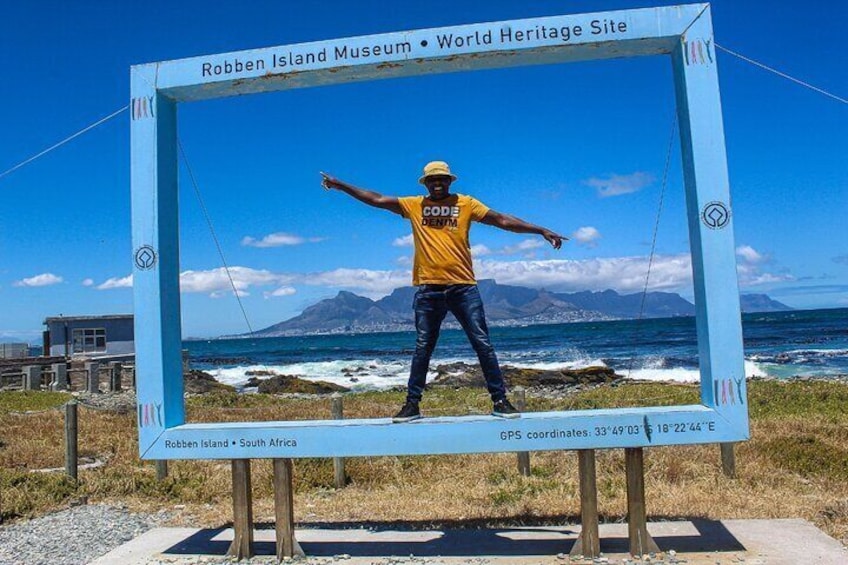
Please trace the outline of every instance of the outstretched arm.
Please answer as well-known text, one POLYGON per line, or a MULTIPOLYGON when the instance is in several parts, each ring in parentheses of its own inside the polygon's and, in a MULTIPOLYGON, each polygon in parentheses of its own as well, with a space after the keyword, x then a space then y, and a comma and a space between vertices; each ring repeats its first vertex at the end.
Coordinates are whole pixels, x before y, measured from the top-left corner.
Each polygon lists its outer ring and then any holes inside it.
POLYGON ((493 210, 489 210, 485 217, 481 221, 482 223, 517 233, 529 233, 541 235, 556 249, 560 249, 563 241, 567 241, 569 238, 555 233, 550 230, 527 222, 517 217, 497 212, 493 210))
POLYGON ((322 178, 322 186, 326 189, 335 189, 344 192, 362 202, 371 206, 391 211, 402 216, 401 208, 397 197, 391 196, 386 196, 376 192, 356 187, 331 176, 325 173, 321 172, 322 178))

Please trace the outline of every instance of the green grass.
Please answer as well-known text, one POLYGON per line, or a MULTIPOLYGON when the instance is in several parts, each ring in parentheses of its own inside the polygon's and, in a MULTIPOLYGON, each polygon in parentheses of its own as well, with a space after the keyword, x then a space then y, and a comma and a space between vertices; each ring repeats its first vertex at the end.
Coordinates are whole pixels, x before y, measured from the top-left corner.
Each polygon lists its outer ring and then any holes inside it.
MULTIPOLYGON (((723 478, 716 446, 680 446, 646 449, 647 484, 652 497, 649 511, 661 516, 681 514, 708 517, 805 517, 839 539, 848 536, 848 415, 848 385, 819 381, 751 381, 748 386, 752 439, 737 446, 738 480, 723 478), (715 487, 731 493, 718 505, 714 498, 715 487)), ((230 469, 228 461, 170 461, 168 478, 156 482, 153 464, 138 460, 135 417, 80 408, 80 454, 109 458, 105 466, 80 473, 80 485, 75 485, 61 473, 41 474, 27 470, 63 465, 63 417, 58 408, 71 397, 65 393, 0 392, 0 483, 3 519, 38 515, 66 504, 72 497, 85 495, 94 500, 119 499, 153 509, 187 503, 210 523, 225 522, 231 514, 230 469)), ((334 489, 331 459, 298 459, 295 466, 295 490, 300 510, 322 520, 400 519, 393 513, 411 503, 418 513, 412 520, 579 515, 575 454, 543 451, 531 455, 531 477, 519 476, 513 454, 352 458, 345 464, 352 483, 344 489, 334 489)), ((330 418, 331 397, 295 398, 215 392, 187 399, 189 421, 255 421, 330 418)), ((538 411, 700 404, 699 386, 625 382, 617 385, 592 388, 561 398, 538 398, 528 389, 527 410, 538 411)), ((618 520, 624 515, 626 494, 621 450, 598 451, 598 488, 605 520, 618 520)), ((484 388, 460 389, 433 387, 423 396, 422 411, 429 416, 488 412, 492 406, 484 388)), ((345 395, 345 418, 389 417, 405 399, 403 389, 345 395)), ((273 500, 271 461, 257 459, 253 464, 254 501, 273 500)))
POLYGON ((60 392, 18 391, 4 391, 0 393, 0 414, 15 412, 40 411, 59 407, 74 397, 69 394, 60 392))
POLYGON ((846 413, 848 406, 848 387, 838 382, 810 381, 795 380, 790 382, 770 381, 755 381, 749 384, 749 406, 751 420, 794 417, 815 418, 820 422, 836 423, 848 421, 846 413))
POLYGON ((805 434, 795 437, 779 437, 766 441, 764 445, 775 467, 794 473, 806 478, 820 478, 848 482, 848 449, 831 445, 821 438, 805 434))
POLYGON ((64 474, 30 473, 24 470, 16 470, 0 469, 0 492, 2 492, 2 506, 0 506, 0 523, 12 518, 29 517, 40 515, 46 510, 65 502, 76 493, 76 486, 71 478, 64 474))

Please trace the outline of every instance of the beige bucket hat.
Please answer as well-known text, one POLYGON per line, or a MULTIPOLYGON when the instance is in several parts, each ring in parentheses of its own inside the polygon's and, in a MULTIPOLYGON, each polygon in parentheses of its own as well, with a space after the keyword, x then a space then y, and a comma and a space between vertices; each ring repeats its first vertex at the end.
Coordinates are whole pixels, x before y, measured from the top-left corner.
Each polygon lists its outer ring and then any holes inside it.
POLYGON ((423 171, 424 175, 419 178, 419 183, 424 185, 426 178, 434 176, 448 176, 453 181, 457 180, 456 175, 452 174, 447 163, 443 161, 431 161, 425 165, 423 171))

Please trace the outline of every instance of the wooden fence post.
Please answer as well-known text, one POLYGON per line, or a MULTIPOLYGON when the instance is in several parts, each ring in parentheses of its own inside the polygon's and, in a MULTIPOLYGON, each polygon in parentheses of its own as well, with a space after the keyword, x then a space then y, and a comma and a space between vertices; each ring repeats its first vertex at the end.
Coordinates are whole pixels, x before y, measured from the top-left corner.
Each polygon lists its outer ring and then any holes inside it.
POLYGON ((288 558, 306 556, 295 537, 294 524, 293 495, 293 465, 291 459, 273 459, 275 512, 276 554, 278 562, 288 558))
POLYGON ((658 546, 647 531, 645 495, 644 486, 644 471, 643 448, 625 448, 628 519, 629 545, 631 555, 636 556, 660 552, 658 546))
POLYGON ((596 477, 595 450, 591 449, 577 450, 580 490, 581 524, 581 532, 570 553, 571 556, 581 556, 593 558, 600 556, 599 526, 596 477))
POLYGON ((168 474, 168 460, 155 460, 156 476, 156 480, 161 482, 167 478, 168 474))
POLYGON ((66 446, 65 455, 65 463, 66 473, 76 482, 78 478, 78 420, 77 401, 74 398, 65 404, 65 442, 66 446))
MULTIPOLYGON (((523 476, 531 476, 530 459, 530 455, 528 451, 517 452, 517 464, 519 473, 523 476)), ((516 402, 516 407, 520 412, 524 412, 526 408, 526 400, 525 389, 522 387, 516 387, 513 394, 516 402)))
POLYGON ((228 550, 227 554, 233 556, 238 560, 253 557, 253 519, 251 485, 250 468, 250 459, 235 459, 231 461, 232 473, 233 509, 234 539, 228 550))
MULTIPOLYGON (((337 457, 333 459, 334 471, 334 483, 336 488, 343 488, 347 482, 347 477, 345 471, 345 458, 337 457)), ((331 401, 331 413, 333 419, 343 419, 343 397, 338 393, 333 393, 331 401)))
POLYGON ((724 475, 729 478, 736 478, 736 463, 734 447, 735 447, 735 443, 721 443, 720 446, 722 466, 722 470, 724 475))

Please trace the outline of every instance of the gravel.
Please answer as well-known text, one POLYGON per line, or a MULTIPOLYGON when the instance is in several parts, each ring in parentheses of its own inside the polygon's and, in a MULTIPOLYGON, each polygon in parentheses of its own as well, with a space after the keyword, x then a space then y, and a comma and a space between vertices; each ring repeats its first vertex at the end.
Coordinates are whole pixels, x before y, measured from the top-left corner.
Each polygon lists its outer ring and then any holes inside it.
POLYGON ((125 507, 107 505, 82 505, 27 521, 0 527, 0 565, 83 565, 127 542, 159 524, 168 517, 167 513, 147 514, 130 513, 125 507))
POLYGON ((136 409, 136 395, 134 390, 125 390, 127 391, 103 393, 77 392, 73 393, 80 405, 97 410, 120 412, 134 412, 136 409))

